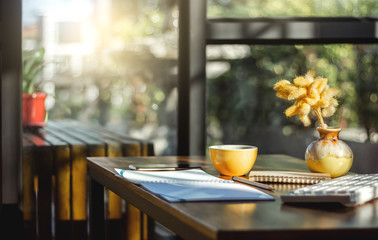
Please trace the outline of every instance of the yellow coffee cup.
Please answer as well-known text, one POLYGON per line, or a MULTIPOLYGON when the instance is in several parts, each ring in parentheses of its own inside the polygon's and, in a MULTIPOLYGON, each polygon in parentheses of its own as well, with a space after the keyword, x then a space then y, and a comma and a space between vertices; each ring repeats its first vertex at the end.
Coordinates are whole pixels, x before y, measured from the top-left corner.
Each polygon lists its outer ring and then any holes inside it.
POLYGON ((210 158, 215 168, 219 172, 223 175, 232 176, 239 176, 244 175, 249 172, 252 168, 256 160, 258 149, 256 146, 244 145, 219 145, 215 146, 210 146, 209 149, 210 158))

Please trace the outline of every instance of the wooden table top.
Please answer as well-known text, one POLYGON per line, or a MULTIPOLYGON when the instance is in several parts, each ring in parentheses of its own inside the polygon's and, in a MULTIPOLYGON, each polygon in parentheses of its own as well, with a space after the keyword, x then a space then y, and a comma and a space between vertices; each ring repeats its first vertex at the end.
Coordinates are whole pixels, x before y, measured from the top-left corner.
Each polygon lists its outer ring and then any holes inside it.
MULTIPOLYGON (((375 239, 378 234, 378 200, 353 208, 348 208, 337 205, 295 205, 281 204, 280 195, 301 186, 293 184, 275 184, 276 191, 272 192, 266 191, 275 197, 275 201, 223 202, 201 202, 169 203, 137 186, 127 181, 113 169, 120 168, 127 169, 129 164, 136 163, 186 163, 201 164, 206 172, 218 176, 220 175, 213 167, 209 159, 197 157, 160 156, 158 157, 138 157, 116 158, 102 157, 88 158, 88 173, 90 177, 105 186, 154 219, 167 227, 185 239, 297 239, 331 239, 370 238, 375 239)), ((263 155, 259 154, 253 169, 266 170, 308 171, 304 161, 285 155, 263 155)))

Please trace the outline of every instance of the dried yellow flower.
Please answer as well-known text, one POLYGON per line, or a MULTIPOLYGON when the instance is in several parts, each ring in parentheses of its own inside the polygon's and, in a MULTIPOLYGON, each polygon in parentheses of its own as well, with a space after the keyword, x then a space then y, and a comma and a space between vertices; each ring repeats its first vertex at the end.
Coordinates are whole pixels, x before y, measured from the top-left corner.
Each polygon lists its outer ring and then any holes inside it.
POLYGON ((295 85, 301 87, 305 87, 309 85, 312 81, 311 81, 308 79, 304 77, 300 76, 301 77, 296 77, 293 81, 295 85))
POLYGON ((294 104, 295 105, 293 105, 285 110, 285 114, 287 117, 291 117, 299 113, 299 106, 298 106, 294 104))
POLYGON ((315 71, 309 70, 304 76, 294 77, 293 84, 287 80, 281 80, 276 83, 273 88, 276 92, 277 97, 289 100, 296 100, 294 104, 285 110, 285 116, 290 117, 297 115, 305 126, 309 126, 311 123, 309 115, 312 109, 318 119, 321 127, 327 127, 323 120, 323 117, 329 117, 333 115, 336 110, 338 103, 335 97, 339 91, 335 88, 329 88, 327 78, 317 77, 315 79, 315 71))

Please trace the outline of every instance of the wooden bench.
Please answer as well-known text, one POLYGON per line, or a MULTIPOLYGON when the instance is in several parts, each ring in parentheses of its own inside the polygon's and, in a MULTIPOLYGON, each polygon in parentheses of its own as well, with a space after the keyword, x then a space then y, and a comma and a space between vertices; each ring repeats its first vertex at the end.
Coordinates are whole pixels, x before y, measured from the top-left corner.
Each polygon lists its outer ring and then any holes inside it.
MULTIPOLYGON (((90 125, 70 120, 49 121, 44 128, 32 128, 24 129, 23 140, 22 183, 22 204, 25 226, 37 239, 88 239, 87 186, 87 175, 86 158, 98 156, 120 157, 125 156, 143 156, 154 155, 153 143, 143 141, 117 133, 96 125, 90 125)), ((124 202, 116 195, 110 191, 105 195, 108 235, 108 239, 119 239, 123 238, 134 239, 140 238, 140 213, 132 206, 124 202)))

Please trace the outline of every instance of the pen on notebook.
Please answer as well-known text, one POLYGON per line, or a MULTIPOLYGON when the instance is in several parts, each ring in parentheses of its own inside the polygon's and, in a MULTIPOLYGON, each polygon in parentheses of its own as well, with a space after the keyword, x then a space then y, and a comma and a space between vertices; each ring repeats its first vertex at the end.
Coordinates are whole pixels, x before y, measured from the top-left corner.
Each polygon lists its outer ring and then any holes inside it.
POLYGON ((241 178, 233 176, 232 179, 232 180, 246 184, 256 187, 261 188, 267 190, 273 191, 274 189, 274 188, 268 185, 252 181, 251 181, 241 178))

